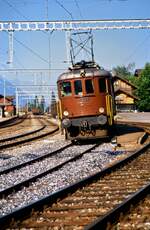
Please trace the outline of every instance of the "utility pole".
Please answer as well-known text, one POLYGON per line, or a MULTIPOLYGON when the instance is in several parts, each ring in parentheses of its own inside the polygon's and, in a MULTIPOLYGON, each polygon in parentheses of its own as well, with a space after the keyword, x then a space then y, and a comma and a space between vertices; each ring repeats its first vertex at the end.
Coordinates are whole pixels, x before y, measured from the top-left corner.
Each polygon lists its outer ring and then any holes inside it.
POLYGON ((5 104, 6 92, 6 81, 4 76, 4 106, 5 104))
POLYGON ((5 101, 6 95, 6 83, 5 76, 4 76, 3 81, 4 84, 3 87, 4 92, 3 90, 4 96, 4 118, 5 116, 5 111, 6 99, 5 101))
POLYGON ((29 99, 27 97, 27 115, 29 111, 29 99))
POLYGON ((8 32, 9 42, 8 56, 8 60, 7 64, 9 64, 10 68, 12 68, 13 60, 13 31, 10 31, 8 32))
POLYGON ((69 66, 70 62, 70 42, 71 32, 70 31, 66 31, 65 33, 66 37, 66 51, 67 63, 69 66))
POLYGON ((16 88, 16 114, 19 115, 19 104, 18 91, 17 86, 16 88))

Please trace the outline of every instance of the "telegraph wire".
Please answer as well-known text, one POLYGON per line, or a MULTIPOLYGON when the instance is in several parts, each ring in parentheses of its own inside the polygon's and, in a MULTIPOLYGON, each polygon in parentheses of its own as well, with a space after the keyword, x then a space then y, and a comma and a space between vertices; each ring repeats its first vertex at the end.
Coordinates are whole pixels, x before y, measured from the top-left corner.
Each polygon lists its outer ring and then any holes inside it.
MULTIPOLYGON (((54 30, 50 31, 49 30, 48 37, 48 65, 50 71, 51 68, 51 36, 54 31, 54 30)), ((48 22, 49 19, 49 0, 46 0, 46 18, 48 22)), ((49 78, 49 82, 50 80, 51 74, 49 70, 48 76, 49 78)))
POLYGON ((39 54, 29 47, 22 42, 20 41, 15 37, 14 36, 15 41, 21 45, 28 50, 37 57, 41 59, 43 61, 49 64, 49 62, 45 59, 39 55, 39 54))
POLYGON ((16 60, 19 65, 23 68, 25 68, 25 66, 21 63, 19 59, 14 52, 15 61, 16 60))
POLYGON ((10 7, 18 14, 24 18, 24 19, 28 20, 29 19, 25 16, 15 7, 8 1, 6 0, 1 0, 4 2, 10 7))
MULTIPOLYGON (((36 71, 45 72, 43 71, 48 72, 49 71, 49 69, 45 69, 37 68, 39 69, 35 68, 30 68, 26 69, 28 68, 17 69, 19 68, 15 69, 16 68, 9 69, 11 68, 7 69, 6 69, 6 64, 1 63, 1 66, 2 64, 5 68, 5 69, 0 69, 0 72, 13 72, 17 71, 20 72, 18 71, 23 72, 33 72, 31 71, 36 72, 36 71)), ((51 68, 50 70, 54 71, 64 71, 67 69, 63 68, 51 68)))
POLYGON ((70 16, 72 20, 74 20, 73 17, 72 13, 67 10, 62 3, 61 3, 57 0, 54 1, 57 3, 60 7, 61 5, 61 9, 62 7, 70 16))
POLYGON ((79 5, 77 0, 74 0, 75 3, 77 8, 78 8, 79 12, 81 18, 83 19, 83 18, 79 5))
POLYGON ((144 40, 141 40, 143 41, 138 44, 137 45, 130 55, 123 61, 125 62, 126 64, 128 60, 129 61, 135 54, 139 49, 139 47, 143 46, 143 45, 146 41, 147 40, 150 38, 150 34, 147 36, 146 37, 144 40))
MULTIPOLYGON (((40 56, 41 55, 36 52, 31 48, 26 45, 22 42, 20 41, 14 36, 15 41, 21 45, 37 57, 40 58, 40 59, 48 64, 50 63, 47 61, 47 60, 40 56)), ((24 18, 24 19, 28 20, 29 19, 25 16, 15 7, 7 0, 1 0, 4 2, 10 7, 18 14, 24 18)), ((43 33, 47 35, 48 34, 44 31, 42 31, 43 33)), ((16 62, 20 63, 20 64, 23 68, 23 65, 18 61, 16 62)))
MULTIPOLYGON (((62 3, 61 3, 57 0, 54 1, 69 14, 72 20, 74 20, 74 18, 71 12, 66 9, 62 3)), ((81 13, 77 0, 74 0, 76 4, 76 5, 78 8, 80 12, 81 13)), ((81 43, 83 42, 81 37, 79 34, 78 36, 81 43)), ((81 16, 82 18, 82 15, 81 16)))

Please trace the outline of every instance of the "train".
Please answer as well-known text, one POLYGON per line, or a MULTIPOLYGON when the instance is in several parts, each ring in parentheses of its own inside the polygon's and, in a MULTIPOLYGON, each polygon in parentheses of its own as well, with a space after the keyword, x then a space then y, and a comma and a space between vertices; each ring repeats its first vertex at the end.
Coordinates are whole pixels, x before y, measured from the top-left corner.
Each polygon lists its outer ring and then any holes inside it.
POLYGON ((113 83, 112 76, 110 72, 105 70, 98 65, 94 62, 90 61, 88 62, 84 61, 80 61, 69 68, 67 72, 62 73, 58 78, 57 82, 59 103, 58 104, 58 116, 60 121, 61 129, 65 131, 65 138, 72 141, 77 140, 99 138, 110 136, 113 131, 114 125, 115 105, 113 83))
POLYGON ((31 111, 33 114, 34 115, 43 115, 45 113, 39 108, 35 108, 37 107, 33 108, 32 107, 31 111))

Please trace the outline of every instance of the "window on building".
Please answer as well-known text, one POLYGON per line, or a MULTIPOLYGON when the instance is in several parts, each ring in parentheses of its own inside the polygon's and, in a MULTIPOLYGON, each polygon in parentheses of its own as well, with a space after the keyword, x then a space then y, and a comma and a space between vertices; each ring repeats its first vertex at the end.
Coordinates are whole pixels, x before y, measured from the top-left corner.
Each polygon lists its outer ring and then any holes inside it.
POLYGON ((70 96, 72 94, 71 87, 71 82, 67 81, 65 82, 63 82, 61 86, 61 96, 70 96))
POLYGON ((82 84, 81 80, 76 80, 75 82, 74 80, 74 84, 75 94, 78 95, 82 95, 82 84))
POLYGON ((87 94, 94 93, 94 90, 93 83, 92 79, 88 79, 86 80, 85 81, 85 86, 86 92, 87 94))
POLYGON ((99 89, 100 93, 105 93, 106 91, 106 82, 105 78, 100 78, 98 82, 99 84, 99 89))

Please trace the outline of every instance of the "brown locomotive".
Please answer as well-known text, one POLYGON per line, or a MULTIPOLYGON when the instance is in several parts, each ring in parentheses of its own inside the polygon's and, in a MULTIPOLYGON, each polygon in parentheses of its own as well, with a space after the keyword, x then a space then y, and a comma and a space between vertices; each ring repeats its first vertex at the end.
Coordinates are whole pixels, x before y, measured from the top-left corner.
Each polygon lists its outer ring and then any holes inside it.
POLYGON ((61 123, 62 129, 65 129, 66 139, 75 140, 79 139, 96 138, 100 138, 109 135, 108 131, 113 127, 114 121, 114 115, 115 111, 114 106, 114 94, 113 89, 112 78, 111 73, 102 69, 94 62, 88 62, 82 61, 72 66, 74 67, 70 68, 69 67, 69 71, 60 75, 57 82, 58 86, 59 104, 59 116, 61 123))

